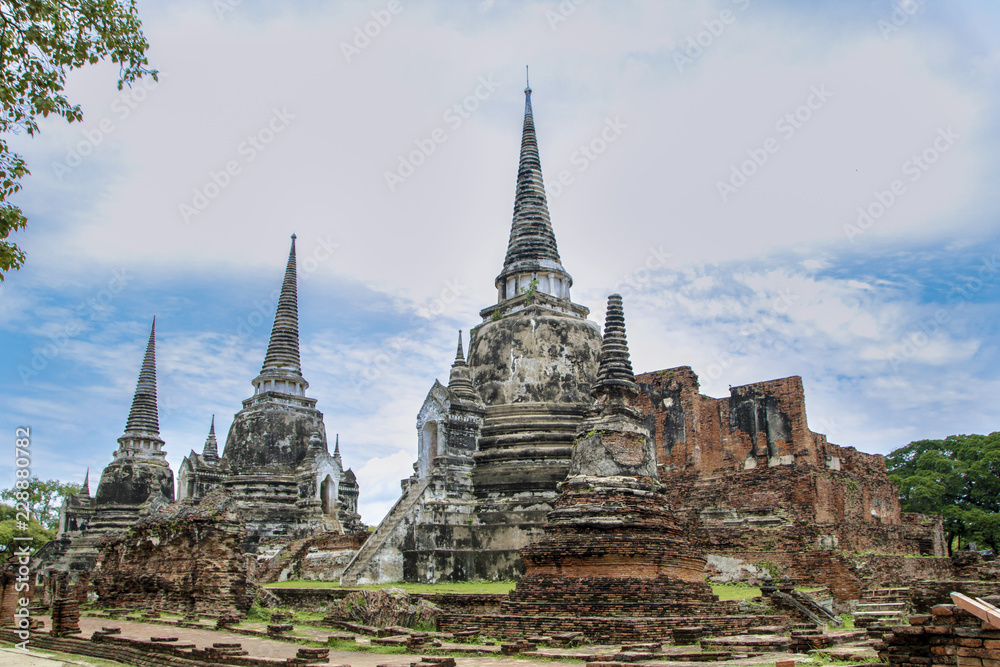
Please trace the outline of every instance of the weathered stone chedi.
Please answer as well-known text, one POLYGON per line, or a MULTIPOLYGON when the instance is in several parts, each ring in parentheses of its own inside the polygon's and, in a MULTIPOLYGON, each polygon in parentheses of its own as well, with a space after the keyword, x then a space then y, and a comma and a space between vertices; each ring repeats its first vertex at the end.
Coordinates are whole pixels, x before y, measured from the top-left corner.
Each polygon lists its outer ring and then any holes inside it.
POLYGON ((97 542, 106 533, 128 529, 142 516, 168 504, 174 498, 174 476, 167 462, 159 429, 156 388, 155 319, 150 333, 136 388, 123 435, 119 439, 113 460, 103 471, 95 497, 90 498, 89 471, 80 494, 67 499, 60 510, 59 538, 47 544, 34 558, 39 573, 49 568, 76 573, 91 571, 97 559, 97 542))
POLYGON ((609 300, 598 378, 592 392, 595 402, 578 429, 567 479, 559 484, 560 492, 548 517, 543 537, 520 551, 526 570, 507 600, 502 603, 500 615, 445 615, 440 624, 447 631, 474 624, 490 634, 513 638, 522 633, 584 632, 589 638, 615 643, 630 641, 661 641, 675 629, 698 623, 701 630, 736 632, 751 625, 760 625, 774 619, 751 616, 733 616, 733 604, 721 605, 704 579, 705 558, 692 547, 666 500, 666 488, 660 484, 653 440, 644 423, 644 413, 634 407, 639 393, 629 360, 621 298, 614 294, 609 300))
POLYGON ((599 328, 587 318, 588 309, 570 301, 571 277, 561 263, 548 212, 533 122, 530 89, 526 89, 524 121, 511 235, 502 270, 496 278, 497 303, 481 311, 483 322, 470 333, 468 362, 460 361, 465 393, 435 383, 421 411, 417 422, 420 458, 413 477, 403 483, 405 493, 346 570, 344 583, 373 581, 496 578, 511 578, 520 572, 519 548, 540 534, 560 482, 568 472, 572 444, 580 422, 592 402, 589 393, 596 377, 601 339, 599 328))
MULTIPOLYGON (((361 528, 357 507, 359 491, 354 472, 344 469, 338 443, 333 454, 329 453, 322 413, 316 409, 316 399, 305 396, 308 384, 302 375, 299 353, 295 242, 294 234, 271 335, 261 373, 253 381, 254 395, 243 402, 243 409, 235 415, 223 455, 219 456, 214 417, 202 453, 191 452, 180 465, 177 500, 186 506, 197 505, 212 494, 225 493, 227 510, 242 526, 240 550, 252 554, 263 541, 273 550, 293 539, 328 533, 339 534, 361 528)), ((151 527, 139 520, 174 501, 174 477, 165 459, 157 414, 154 323, 128 420, 112 463, 104 470, 95 498, 90 498, 87 484, 79 495, 67 499, 61 511, 59 538, 40 551, 35 560, 40 572, 52 570, 77 573, 91 570, 97 562, 99 541, 107 534, 116 534, 128 543, 135 542, 138 526, 151 527)), ((132 559, 180 563, 176 549, 157 540, 148 553, 138 546, 127 549, 116 543, 119 558, 106 561, 124 572, 132 559)), ((197 555, 205 551, 195 544, 203 531, 194 530, 186 566, 196 568, 197 555)), ((172 507, 170 521, 196 521, 201 510, 185 513, 172 507)))
MULTIPOLYGON (((597 374, 602 339, 586 308, 570 301, 572 280, 559 255, 545 197, 529 88, 525 90, 525 112, 510 239, 502 270, 496 278, 497 302, 481 311, 482 322, 470 332, 468 361, 456 362, 448 388, 435 382, 417 418, 418 456, 413 477, 403 481, 403 495, 345 571, 343 583, 515 578, 525 571, 518 550, 541 537, 558 495, 557 485, 574 472, 573 444, 596 402, 590 390, 604 380, 597 374), (457 367, 462 377, 462 397, 453 385, 457 367)), ((748 565, 765 562, 796 576, 816 571, 821 584, 849 569, 845 563, 827 564, 834 549, 891 554, 943 555, 940 530, 933 522, 900 514, 897 489, 888 481, 882 457, 831 444, 807 427, 802 379, 794 377, 731 388, 730 398, 717 399, 701 395, 696 375, 688 366, 637 375, 635 398, 628 403, 650 435, 652 458, 642 460, 665 484, 667 497, 698 549, 748 565)), ((620 448, 618 466, 638 452, 639 435, 629 430, 609 436, 604 445, 620 448)), ((839 598, 854 593, 850 587, 837 590, 839 598)), ((613 459, 600 458, 592 464, 607 465, 613 459)))
POLYGON ((253 381, 254 395, 244 401, 230 428, 222 457, 218 456, 213 424, 202 454, 192 452, 181 463, 179 500, 196 502, 211 489, 223 489, 232 496, 248 528, 246 548, 252 552, 260 541, 268 538, 300 537, 309 533, 359 528, 360 520, 357 510, 358 487, 353 472, 344 470, 338 446, 333 455, 329 453, 323 416, 316 408, 317 400, 306 395, 309 385, 302 374, 299 349, 295 240, 294 234, 269 342, 260 374, 253 381))

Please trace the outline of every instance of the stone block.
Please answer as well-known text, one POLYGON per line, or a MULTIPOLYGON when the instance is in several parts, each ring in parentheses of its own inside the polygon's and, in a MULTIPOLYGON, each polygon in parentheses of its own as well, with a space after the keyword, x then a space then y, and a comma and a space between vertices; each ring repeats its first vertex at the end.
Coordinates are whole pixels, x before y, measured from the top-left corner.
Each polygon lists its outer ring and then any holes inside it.
POLYGON ((956 664, 960 667, 982 667, 982 661, 980 658, 960 656, 957 656, 956 660, 956 664))

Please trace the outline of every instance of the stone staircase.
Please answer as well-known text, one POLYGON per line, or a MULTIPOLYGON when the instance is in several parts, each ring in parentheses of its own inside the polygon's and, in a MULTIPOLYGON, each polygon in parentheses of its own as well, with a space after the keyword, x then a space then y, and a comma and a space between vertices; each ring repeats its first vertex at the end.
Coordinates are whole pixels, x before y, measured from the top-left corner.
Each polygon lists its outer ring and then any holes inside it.
POLYGON ((409 487, 406 493, 399 499, 379 525, 375 532, 367 539, 345 568, 341 578, 341 586, 359 585, 362 576, 368 571, 372 561, 385 544, 392 538, 407 516, 423 495, 430 481, 426 478, 409 487))
POLYGON ((854 613, 855 625, 860 628, 865 628, 875 625, 889 626, 905 624, 907 621, 909 588, 880 588, 866 590, 858 603, 854 613))

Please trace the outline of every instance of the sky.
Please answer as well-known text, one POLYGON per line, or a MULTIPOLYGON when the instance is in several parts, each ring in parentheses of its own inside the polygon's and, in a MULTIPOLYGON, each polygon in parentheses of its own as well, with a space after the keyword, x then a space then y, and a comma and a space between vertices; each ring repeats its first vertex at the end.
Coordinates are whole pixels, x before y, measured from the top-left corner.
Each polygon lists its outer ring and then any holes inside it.
POLYGON ((28 217, 28 228, 11 236, 28 254, 26 265, 0 283, 0 432, 9 444, 0 455, 0 486, 13 483, 15 428, 31 426, 34 474, 75 483, 107 466, 124 427, 151 321, 156 316, 160 427, 171 467, 203 445, 213 413, 221 441, 263 360, 292 233, 297 235, 302 367, 331 437, 339 434, 344 463, 358 473, 363 521, 376 524, 395 501, 416 457, 416 414, 436 377, 446 383, 457 335, 480 323, 479 310, 493 303, 510 227, 523 112, 526 64, 549 206, 563 264, 574 278, 573 298, 602 323, 607 294, 623 294, 633 365, 638 372, 690 365, 707 396, 726 396, 730 386, 799 374, 805 383, 809 427, 841 445, 883 455, 914 440, 998 430, 1000 178, 1000 4, 984 0, 664 1, 659 0, 266 2, 255 0, 140 0, 138 7, 159 79, 117 91, 117 66, 103 62, 70 73, 66 93, 85 113, 81 123, 44 118, 39 136, 7 136, 32 169, 16 199, 28 217))

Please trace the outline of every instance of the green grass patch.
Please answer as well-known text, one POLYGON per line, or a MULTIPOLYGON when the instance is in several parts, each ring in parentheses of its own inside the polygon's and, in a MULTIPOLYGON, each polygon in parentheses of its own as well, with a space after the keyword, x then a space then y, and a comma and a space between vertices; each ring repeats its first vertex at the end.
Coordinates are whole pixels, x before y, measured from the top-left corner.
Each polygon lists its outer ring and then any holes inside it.
POLYGON ((330 582, 299 580, 293 580, 266 584, 266 588, 286 588, 335 589, 347 588, 353 590, 357 589, 374 590, 389 588, 400 588, 408 592, 417 593, 505 594, 511 592, 517 583, 513 581, 489 581, 449 582, 434 584, 399 582, 384 584, 351 586, 343 587, 337 582, 330 582))
POLYGON ((713 583, 712 586, 713 593, 719 597, 720 601, 743 600, 754 598, 761 595, 761 591, 759 587, 737 583, 723 584, 713 583))

